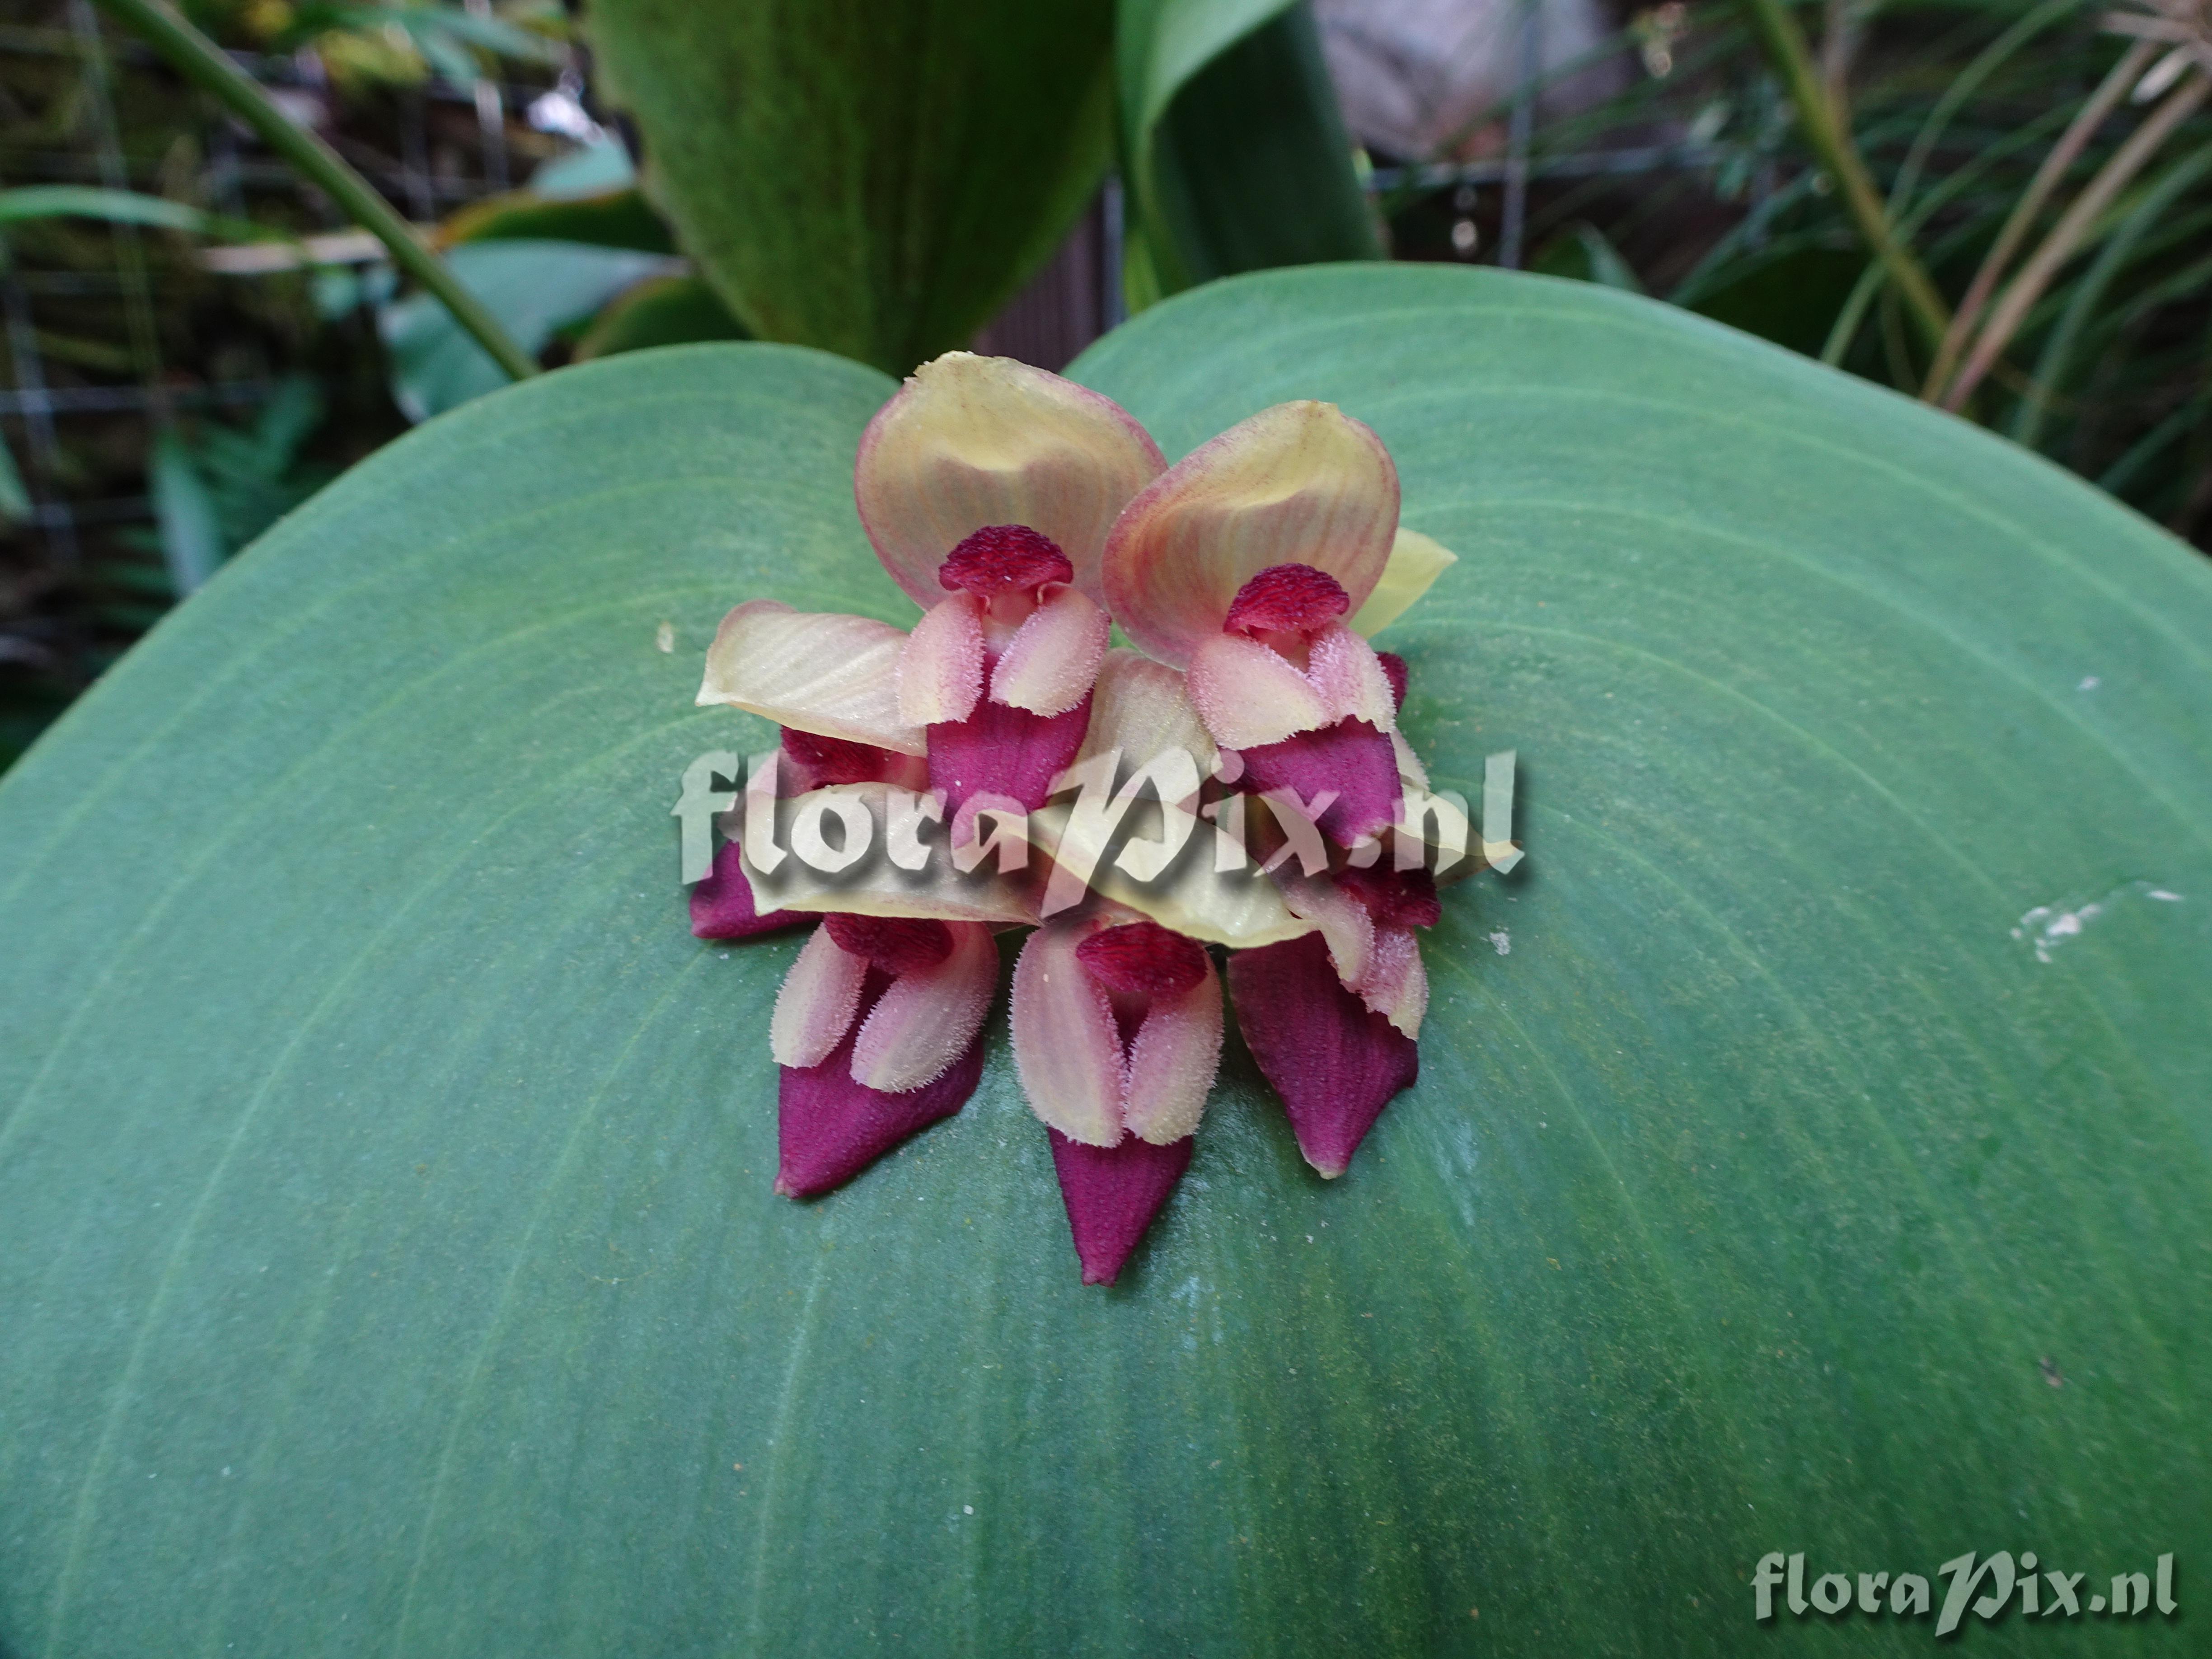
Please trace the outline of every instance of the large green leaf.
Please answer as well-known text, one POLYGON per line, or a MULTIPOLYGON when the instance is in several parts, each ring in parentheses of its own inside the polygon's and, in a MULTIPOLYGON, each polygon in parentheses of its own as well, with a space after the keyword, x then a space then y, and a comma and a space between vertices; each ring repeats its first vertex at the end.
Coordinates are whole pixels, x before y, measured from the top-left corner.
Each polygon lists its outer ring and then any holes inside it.
POLYGON ((967 340, 1049 255, 1096 188, 1111 149, 1111 0, 820 0, 807 5, 761 5, 747 0, 593 0, 589 22, 609 100, 630 111, 644 139, 648 185, 705 276, 757 337, 813 344, 896 373, 967 340))
POLYGON ((1380 252, 1374 218, 1352 167, 1352 148, 1324 64, 1309 0, 1120 0, 1115 50, 1123 162, 1131 188, 1127 284, 1133 306, 1222 276, 1282 265, 1373 258, 1380 252))
MULTIPOLYGON (((744 595, 909 617, 859 535, 847 469, 887 380, 817 354, 750 344, 626 355, 478 400, 384 451, 251 548, 111 673, 0 786, 0 1652, 118 1655, 1686 1654, 1753 1650, 1748 1571, 1765 1550, 1807 1551, 1812 1571, 1923 1573, 1963 1552, 2028 1549, 2091 1582, 2178 1553, 2185 1613, 2134 1632, 2170 1652, 2199 1641, 2212 1389, 2212 1055, 2202 1031, 2212 955, 2212 577, 2188 550, 2057 471, 1981 433, 1674 310, 1588 286, 1464 270, 1340 267, 1222 283, 1147 313, 1079 366, 1178 453, 1269 401, 1315 394, 1374 423, 1402 468, 1407 518, 1462 559, 1386 640, 1413 665, 1407 725, 1442 778, 1466 789, 1496 749, 1522 756, 1523 875, 1454 889, 1433 935, 1424 1071, 1338 1183, 1314 1179, 1233 1040, 1191 1173, 1116 1290, 1080 1286, 1045 1150, 994 1026, 985 1084, 963 1114, 817 1204, 774 1199, 774 1078, 763 1030, 790 940, 702 945, 684 932, 670 805, 686 761, 766 732, 690 700, 714 621, 744 595)), ((2117 1651, 2108 1619, 1978 1626, 1975 1651, 2117 1651)), ((1776 1639, 1923 1654, 1930 1623, 1857 1616, 1776 1639)))

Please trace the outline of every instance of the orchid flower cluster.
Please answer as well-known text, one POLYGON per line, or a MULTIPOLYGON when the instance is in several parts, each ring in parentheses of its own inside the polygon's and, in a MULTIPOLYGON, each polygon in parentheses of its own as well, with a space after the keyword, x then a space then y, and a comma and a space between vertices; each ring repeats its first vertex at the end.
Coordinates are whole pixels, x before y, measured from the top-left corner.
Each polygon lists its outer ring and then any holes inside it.
POLYGON ((981 1078, 983 1025, 999 983, 998 931, 1030 926, 1012 975, 1011 1028, 1017 1075, 1049 1140, 1085 1283, 1111 1283, 1188 1165, 1223 1047, 1225 978, 1242 1035, 1316 1170, 1339 1176, 1389 1098, 1414 1080, 1428 986, 1416 935, 1440 916, 1432 871, 1403 856, 1405 797, 1428 784, 1397 723, 1407 669, 1366 638, 1417 599, 1452 556, 1398 523, 1398 477, 1376 434, 1325 402, 1269 407, 1170 466, 1139 422, 1099 393, 1013 361, 955 353, 925 364, 869 424, 859 449, 854 489, 861 524, 890 578, 923 611, 912 628, 752 599, 728 613, 708 653, 699 702, 744 708, 783 728, 690 901, 694 933, 723 939, 815 922, 777 997, 769 1036, 780 1071, 778 1192, 803 1199, 837 1187, 919 1130, 959 1110, 981 1078), (1072 853, 1083 811, 1056 802, 1077 779, 1112 781, 1176 753, 1193 759, 1156 810, 1208 817, 1235 847, 1139 880, 1072 853), (813 886, 759 829, 809 803, 881 823, 890 861, 813 886), (944 858, 921 858, 924 823, 942 825, 944 858))

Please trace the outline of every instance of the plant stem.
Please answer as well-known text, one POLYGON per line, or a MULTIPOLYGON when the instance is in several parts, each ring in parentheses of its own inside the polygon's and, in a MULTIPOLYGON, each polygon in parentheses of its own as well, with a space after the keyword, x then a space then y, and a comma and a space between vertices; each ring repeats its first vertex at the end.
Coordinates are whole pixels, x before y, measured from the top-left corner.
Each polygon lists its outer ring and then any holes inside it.
POLYGON ((2082 191, 2007 289, 1942 400, 1943 406, 1956 412, 1987 374, 2057 273, 2073 255, 2094 221, 2156 152, 2172 131, 2212 94, 2212 78, 2199 70, 2172 92, 2112 156, 2082 191))
POLYGON ((2054 190, 2121 98, 2148 64, 2154 48, 2148 42, 2138 42, 2121 58, 2045 159, 2029 186, 2013 210, 1968 288, 1923 387, 1922 400, 1932 402, 1939 398, 2004 270, 2054 190))
POLYGON ((1861 236, 1887 272, 1931 348, 1939 348, 1949 325, 1949 311, 1923 268, 1894 234, 1883 205, 1848 134, 1823 89, 1804 37, 1781 0, 1743 0, 1748 14, 1789 93, 1805 136, 1817 159, 1841 191, 1861 236))
POLYGON ((354 221, 384 243, 396 264, 438 299, 510 376, 517 380, 539 373, 538 366, 377 191, 319 137, 288 118, 262 88, 216 46, 161 0, 97 0, 99 3, 142 38, 191 82, 216 97, 302 175, 325 191, 354 221))

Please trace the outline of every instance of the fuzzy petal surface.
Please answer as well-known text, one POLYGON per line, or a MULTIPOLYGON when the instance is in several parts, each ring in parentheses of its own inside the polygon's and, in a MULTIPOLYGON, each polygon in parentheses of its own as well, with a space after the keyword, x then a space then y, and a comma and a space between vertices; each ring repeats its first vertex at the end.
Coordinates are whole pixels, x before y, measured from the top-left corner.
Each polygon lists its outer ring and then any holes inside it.
POLYGON ((979 528, 1007 525, 1029 526, 1057 543, 1073 567, 1075 586, 1100 599, 1099 560, 1109 531, 1124 506, 1165 468, 1164 457, 1139 422, 1113 401, 1055 375, 1008 359, 954 352, 922 365, 871 422, 861 441, 855 471, 855 498, 862 523, 883 563, 902 590, 926 609, 942 598, 939 567, 957 544, 979 528))
POLYGON ((974 1042, 988 1012, 997 982, 999 955, 988 928, 978 923, 947 924, 955 938, 952 951, 941 963, 896 975, 860 1025, 852 1054, 851 1077, 870 1089, 895 1093, 911 1091, 932 1082, 949 1069, 974 1042))
POLYGON ((741 939, 809 923, 815 919, 805 914, 779 908, 761 913, 744 870, 741 848, 732 839, 717 847, 711 874, 692 888, 689 900, 691 930, 696 938, 726 939, 741 939))
POLYGON ((1329 708, 1331 720, 1358 719, 1387 733, 1395 729, 1398 699, 1378 656, 1366 640, 1339 623, 1317 631, 1311 640, 1306 675, 1329 708))
POLYGON ((1218 1071, 1224 1032, 1223 997, 1218 977, 1209 957, 1201 981, 1177 998, 1154 998, 1129 1047, 1125 1125, 1134 1137, 1163 1146, 1187 1139, 1197 1128, 1218 1071))
POLYGON ((1106 605, 1138 647, 1161 661, 1183 667, 1200 644, 1218 634, 1238 590, 1263 569, 1287 563, 1308 564, 1336 578, 1356 613, 1373 592, 1387 567, 1399 510, 1399 483, 1391 459, 1373 432, 1330 404, 1302 400, 1267 409, 1197 449, 1144 489, 1115 526, 1103 559, 1106 605))
POLYGON ((1060 714, 1047 717, 987 698, 977 704, 969 719, 927 727, 931 787, 945 793, 948 817, 954 816, 972 794, 986 793, 1008 796, 1032 811, 1045 802, 1053 780, 1070 764, 1081 745, 1090 717, 1091 698, 1087 692, 1077 705, 1060 714))
POLYGON ((1243 750, 1275 743, 1328 725, 1339 717, 1321 687, 1271 647, 1244 636, 1218 633, 1202 641, 1192 653, 1186 678, 1188 693, 1210 734, 1221 747, 1243 750))
POLYGON ((1401 526, 1396 532, 1385 568, 1373 592, 1351 618, 1349 625, 1358 634, 1370 638, 1407 611, 1458 557, 1427 535, 1401 526))
POLYGON ((1313 935, 1231 956, 1227 974, 1241 1032, 1262 1073, 1284 1103, 1304 1156, 1324 1178, 1340 1176, 1386 1103, 1419 1077, 1418 1049, 1415 1042, 1341 986, 1322 939, 1313 935))
POLYGON ((1201 776, 1212 770, 1218 750, 1188 694, 1184 675, 1132 649, 1119 647, 1108 650, 1098 669, 1091 720, 1075 763, 1110 750, 1121 750, 1124 763, 1133 769, 1146 765, 1158 755, 1176 747, 1192 755, 1201 776))
POLYGON ((775 1191, 795 1198, 811 1197, 840 1186, 908 1138, 957 1111, 973 1093, 984 1067, 983 1042, 979 1033, 944 1073, 920 1089, 902 1093, 883 1093, 854 1081, 851 1073, 852 1033, 815 1067, 781 1069, 779 1090, 779 1171, 775 1191))
POLYGON ((1328 875, 1305 876, 1293 865, 1285 865, 1273 874, 1291 913, 1313 923, 1324 941, 1340 983, 1355 992, 1374 969, 1377 931, 1367 905, 1328 875))
POLYGON ((771 1051, 780 1066, 804 1068, 816 1066, 843 1043, 854 1023, 868 966, 865 959, 842 950, 826 927, 816 928, 787 972, 772 1013, 769 1032, 771 1051))
POLYGON ((1126 1057, 1107 994, 1078 961, 1077 949, 1090 930, 1088 922, 1057 921, 1039 927, 1024 945, 1012 979, 1011 1030, 1017 1073, 1032 1112, 1054 1133, 1091 1147, 1113 1147, 1124 1139, 1123 1108, 1127 1085, 1126 1057))
POLYGON ((980 602, 971 594, 957 593, 943 599, 927 611, 904 643, 897 665, 897 698, 901 719, 916 726, 968 719, 985 690, 985 651, 980 602))
POLYGON ((1109 1149, 1079 1143, 1054 1130, 1048 1130, 1055 1168, 1085 1285, 1111 1285, 1188 1165, 1194 1143, 1188 1137, 1159 1146, 1133 1136, 1109 1149))
POLYGON ((799 612, 775 600, 752 600, 734 608, 726 616, 708 651, 697 705, 729 704, 805 732, 917 756, 926 753, 923 729, 899 714, 896 669, 908 635, 886 623, 841 614, 799 612))
POLYGON ((1246 787, 1257 794, 1285 788, 1295 791, 1302 801, 1313 801, 1322 791, 1334 791, 1338 797, 1316 819, 1322 833, 1340 846, 1349 847, 1364 836, 1380 835, 1398 816, 1402 796, 1397 757, 1391 738, 1362 720, 1347 720, 1272 744, 1243 750, 1246 787))
POLYGON ((1046 717, 1067 714, 1091 694, 1107 650, 1110 623, 1105 612, 1091 599, 1074 587, 1063 587, 1052 593, 1020 625, 992 672, 989 695, 994 701, 1046 717))
POLYGON ((1409 927, 1383 926, 1376 927, 1375 948, 1368 971, 1354 988, 1368 1009, 1384 1017, 1407 1038, 1417 1040, 1429 1001, 1429 985, 1417 937, 1409 927))

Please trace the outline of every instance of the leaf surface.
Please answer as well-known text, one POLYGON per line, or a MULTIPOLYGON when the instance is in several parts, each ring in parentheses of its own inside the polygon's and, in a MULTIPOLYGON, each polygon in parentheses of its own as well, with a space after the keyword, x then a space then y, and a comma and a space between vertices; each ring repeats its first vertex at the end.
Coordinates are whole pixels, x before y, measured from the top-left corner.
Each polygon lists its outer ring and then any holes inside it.
MULTIPOLYGON (((1399 462, 1407 521, 1461 556, 1379 642, 1412 665, 1405 723, 1438 783, 1477 796, 1486 753, 1519 751, 1521 872, 1447 891, 1418 1085, 1389 1108, 1341 1181, 1314 1178, 1233 1034, 1189 1174, 1113 1291, 1080 1286, 1043 1131, 1020 1103, 1000 1015, 968 1108, 819 1203, 776 1200, 769 1009, 798 936, 718 946, 685 932, 672 801, 694 755, 763 746, 764 726, 690 702, 715 621, 741 597, 911 620, 854 520, 848 469, 887 379, 818 354, 751 343, 626 354, 480 399, 379 453, 230 563, 71 710, 0 787, 0 1649, 50 1655, 1597 1654, 1765 1651, 1747 1587, 1761 1553, 1804 1550, 1810 1572, 1914 1571, 2002 1548, 2102 1579, 2209 1558, 2212 1075, 2201 1006, 2212 971, 2212 577, 2186 549, 2051 467, 1985 434, 1677 311, 1588 286, 1465 270, 1340 267, 1224 282, 1151 311, 1077 366, 1178 454, 1269 402, 1316 395, 1373 424, 1399 462)), ((1973 1629, 1978 1650, 2063 1653, 2112 1634, 2091 1617, 1973 1629)), ((1853 1652, 1925 1653, 1929 1623, 1853 1614, 1822 1633, 1853 1652)), ((2139 1622, 2144 1650, 2186 1651, 2189 1614, 2139 1622)))

